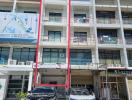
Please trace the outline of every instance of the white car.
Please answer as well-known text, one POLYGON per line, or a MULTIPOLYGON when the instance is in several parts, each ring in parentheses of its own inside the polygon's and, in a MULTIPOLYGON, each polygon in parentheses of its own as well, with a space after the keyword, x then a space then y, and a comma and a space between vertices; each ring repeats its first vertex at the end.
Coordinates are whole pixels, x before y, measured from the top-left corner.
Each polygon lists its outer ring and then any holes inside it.
POLYGON ((96 100, 95 94, 92 92, 90 93, 87 89, 83 88, 72 88, 70 91, 70 93, 69 100, 96 100))

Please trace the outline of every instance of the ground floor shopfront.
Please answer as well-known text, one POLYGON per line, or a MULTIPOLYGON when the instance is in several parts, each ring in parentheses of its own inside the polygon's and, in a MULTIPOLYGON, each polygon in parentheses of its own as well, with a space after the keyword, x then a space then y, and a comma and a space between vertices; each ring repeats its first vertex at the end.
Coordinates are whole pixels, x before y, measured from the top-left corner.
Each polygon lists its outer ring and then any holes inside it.
MULTIPOLYGON (((105 97, 105 92, 106 84, 108 87, 108 95, 110 96, 111 100, 128 100, 128 95, 131 96, 132 86, 132 77, 128 77, 121 75, 112 75, 108 74, 107 80, 106 82, 106 77, 105 73, 103 74, 96 74, 92 71, 88 70, 71 70, 71 87, 86 87, 86 88, 94 90, 96 94, 97 94, 101 97, 105 97), (105 83, 108 81, 108 84, 105 83)), ((5 73, 1 74, 0 77, 0 100, 6 100, 3 98, 6 98, 8 100, 14 100, 16 93, 20 92, 18 91, 22 91, 26 92, 30 90, 31 90, 32 86, 33 76, 33 72, 31 71, 26 72, 26 71, 21 72, 17 71, 18 72, 12 71, 14 72, 5 73)), ((67 74, 66 70, 62 69, 41 69, 41 71, 39 73, 38 81, 41 83, 60 84, 64 84, 66 81, 67 77, 66 72, 67 74)), ((129 100, 131 100, 130 98, 129 100)))

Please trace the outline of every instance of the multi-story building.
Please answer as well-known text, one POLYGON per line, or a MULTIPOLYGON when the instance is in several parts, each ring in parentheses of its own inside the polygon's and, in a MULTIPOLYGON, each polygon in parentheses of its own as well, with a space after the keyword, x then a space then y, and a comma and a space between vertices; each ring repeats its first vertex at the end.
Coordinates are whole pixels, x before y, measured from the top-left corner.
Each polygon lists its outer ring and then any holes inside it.
POLYGON ((93 89, 97 97, 103 97, 104 93, 103 91, 106 86, 110 87, 109 88, 111 100, 132 100, 132 57, 132 0, 71 0, 71 5, 69 6, 68 0, 42 0, 42 5, 40 17, 40 23, 38 23, 39 18, 40 0, 0 0, 0 100, 15 100, 16 94, 20 91, 26 92, 31 90, 33 83, 34 70, 36 61, 36 53, 38 53, 38 71, 37 82, 41 84, 65 84, 67 80, 68 74, 67 76, 68 62, 70 58, 70 66, 71 70, 70 75, 70 79, 71 87, 89 87, 93 89), (38 46, 38 52, 36 52, 36 48, 38 29, 40 29, 40 42, 38 46), (68 32, 69 28, 68 25, 70 25, 70 39, 68 32), (68 49, 70 49, 70 57, 68 57, 68 49), (69 14, 71 15, 69 20, 69 14), (69 7, 71 8, 69 12, 69 7), (70 24, 68 23, 70 19, 70 24), (67 42, 70 41, 70 44, 67 42))

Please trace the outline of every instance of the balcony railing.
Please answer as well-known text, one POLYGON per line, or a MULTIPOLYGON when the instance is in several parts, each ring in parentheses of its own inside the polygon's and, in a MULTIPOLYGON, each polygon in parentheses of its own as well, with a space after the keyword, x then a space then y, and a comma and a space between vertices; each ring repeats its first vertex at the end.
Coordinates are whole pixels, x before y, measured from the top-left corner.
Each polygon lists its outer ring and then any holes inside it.
POLYGON ((45 17, 42 19, 46 22, 48 22, 61 23, 66 22, 66 17, 55 17, 51 16, 53 17, 49 16, 51 17, 45 17))
POLYGON ((45 0, 45 3, 48 3, 51 4, 49 3, 54 4, 66 4, 67 0, 45 0))
POLYGON ((71 43, 74 45, 95 45, 95 39, 94 38, 80 37, 71 37, 71 43))
POLYGON ((85 24, 90 23, 90 18, 74 18, 73 21, 75 23, 80 23, 85 24))
POLYGON ((131 1, 125 0, 121 0, 120 2, 121 6, 132 6, 132 1, 130 0, 131 1))
POLYGON ((96 0, 96 5, 116 5, 117 3, 113 0, 96 0))
POLYGON ((112 18, 97 18, 97 23, 102 24, 117 24, 118 21, 116 19, 112 18))
POLYGON ((130 36, 129 38, 127 37, 125 38, 126 44, 132 44, 132 38, 130 36))
POLYGON ((121 67, 122 65, 120 61, 120 59, 101 59, 99 60, 101 64, 105 64, 109 67, 121 67))
POLYGON ((47 36, 42 36, 42 40, 43 42, 54 43, 65 43, 66 41, 66 37, 56 38, 51 39, 47 36))
POLYGON ((123 18, 123 24, 132 24, 132 18, 123 18))
POLYGON ((117 37, 113 37, 103 36, 102 37, 98 37, 98 42, 101 44, 121 44, 122 42, 123 41, 119 38, 117 37))
POLYGON ((49 17, 49 22, 62 22, 62 18, 60 17, 49 17))
POLYGON ((92 59, 79 59, 71 58, 71 60, 70 60, 72 65, 87 65, 91 63, 92 63, 92 59))

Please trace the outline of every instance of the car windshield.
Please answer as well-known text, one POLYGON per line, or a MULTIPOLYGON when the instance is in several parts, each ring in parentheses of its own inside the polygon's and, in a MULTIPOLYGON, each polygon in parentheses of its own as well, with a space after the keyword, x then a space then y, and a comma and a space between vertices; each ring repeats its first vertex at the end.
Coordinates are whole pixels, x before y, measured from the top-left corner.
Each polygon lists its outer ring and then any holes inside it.
POLYGON ((90 95, 88 90, 86 89, 72 89, 71 92, 72 95, 90 95))
POLYGON ((54 93, 54 90, 49 88, 37 88, 33 90, 32 93, 54 93))

